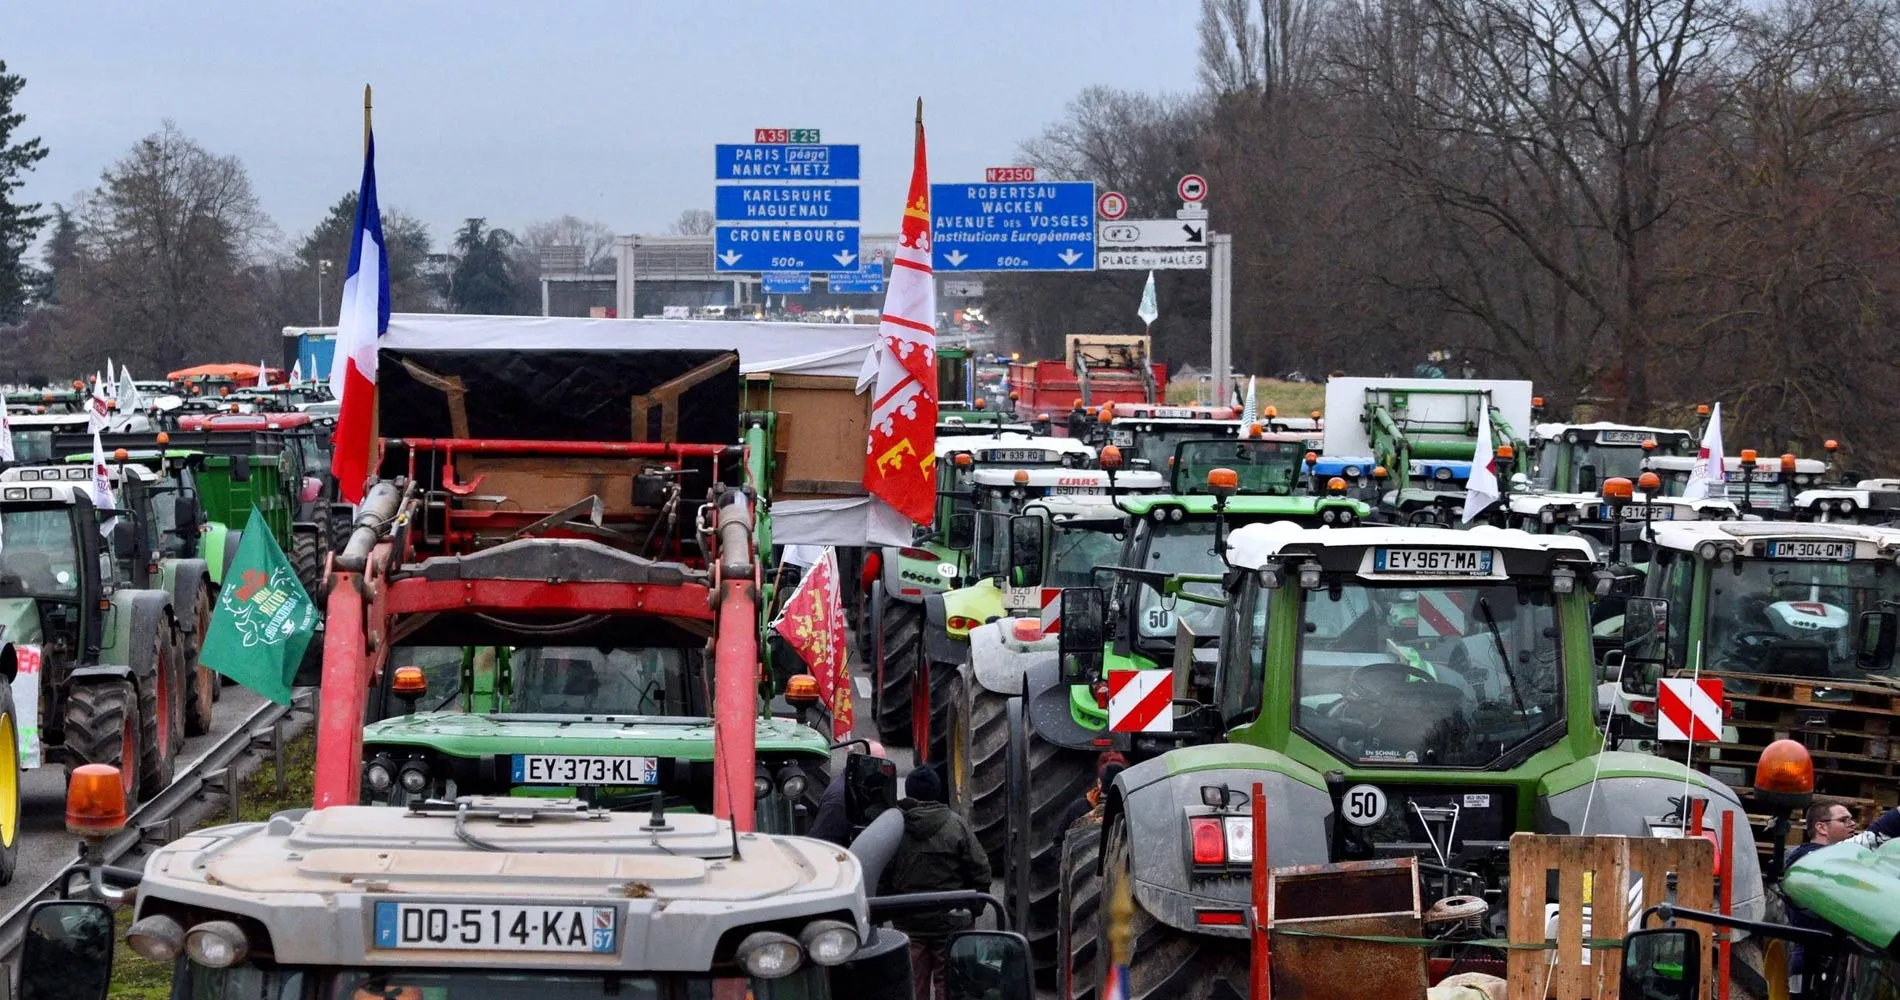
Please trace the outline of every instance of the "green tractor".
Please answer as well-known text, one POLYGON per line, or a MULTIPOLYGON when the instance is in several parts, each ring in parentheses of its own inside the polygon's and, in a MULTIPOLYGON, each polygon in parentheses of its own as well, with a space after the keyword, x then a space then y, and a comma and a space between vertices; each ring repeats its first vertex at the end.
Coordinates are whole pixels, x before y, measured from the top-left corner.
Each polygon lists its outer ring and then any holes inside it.
MULTIPOLYGON (((1099 901, 1127 894, 1135 901, 1127 996, 1141 1000, 1247 994, 1255 786, 1265 797, 1267 867, 1277 870, 1358 862, 1404 864, 1408 904, 1426 912, 1433 957, 1456 957, 1462 970, 1502 970, 1502 952, 1486 942, 1502 938, 1515 897, 1546 888, 1509 885, 1511 835, 1517 832, 1650 836, 1679 834, 1700 799, 1707 828, 1720 830, 1726 813, 1735 824, 1727 883, 1737 917, 1757 919, 1765 908, 1762 877, 1743 805, 1725 785, 1654 756, 1602 750, 1587 605, 1603 569, 1584 538, 1481 526, 1466 530, 1382 527, 1314 530, 1286 523, 1237 527, 1226 539, 1216 668, 1206 673, 1179 657, 1167 678, 1175 697, 1152 741, 1177 743, 1131 765, 1105 790, 1099 815, 1070 829, 1060 866, 1064 896, 1061 950, 1067 997, 1089 996, 1106 969, 1108 930, 1099 901)), ((1066 678, 1080 683, 1103 665, 1100 640, 1110 633, 1102 597, 1067 592, 1059 664, 1066 678)), ((1336 899, 1324 911, 1335 918, 1382 908, 1336 899)))
POLYGON ((868 665, 872 681, 871 713, 880 740, 895 746, 913 745, 913 703, 921 703, 921 693, 912 690, 924 629, 924 596, 953 589, 973 574, 970 551, 976 538, 967 478, 983 467, 1084 470, 1095 465, 1095 450, 1076 439, 1026 435, 998 430, 990 434, 937 438, 935 450, 938 479, 937 515, 931 526, 919 528, 912 546, 877 550, 867 560, 865 576, 872 579, 860 628, 861 655, 868 665))
MULTIPOLYGON (((0 473, 0 629, 0 672, 11 684, 0 704, 0 729, 11 729, 19 740, 0 739, 0 757, 17 750, 12 760, 0 759, 0 781, 13 781, 11 789, 0 789, 0 843, 6 847, 0 869, 10 873, 18 826, 18 773, 5 777, 11 766, 106 764, 119 765, 128 802, 149 798, 170 783, 186 731, 187 639, 182 636, 172 588, 183 595, 203 573, 202 563, 191 559, 161 560, 155 516, 171 504, 150 502, 158 487, 141 468, 108 469, 117 486, 116 508, 96 509, 92 499, 93 470, 85 466, 17 466, 0 473)), ((173 498, 178 508, 190 502, 173 498)))
POLYGON ((1527 426, 1532 412, 1531 383, 1523 381, 1337 377, 1327 381, 1326 412, 1333 415, 1322 429, 1326 463, 1388 470, 1394 481, 1380 486, 1378 519, 1416 525, 1456 525, 1465 499, 1465 484, 1477 447, 1481 424, 1488 422, 1499 465, 1497 471, 1501 492, 1511 493, 1515 458, 1529 453, 1512 428, 1527 426))
MULTIPOLYGON (((1341 527, 1357 524, 1370 510, 1361 500, 1299 493, 1305 442, 1296 439, 1227 439, 1181 442, 1176 448, 1169 494, 1115 498, 1115 515, 1047 521, 1031 514, 1012 519, 1005 568, 1008 580, 1039 589, 1050 579, 1096 579, 1107 573, 1111 630, 1101 636, 1097 667, 1076 675, 1059 670, 1054 644, 1026 619, 1003 619, 971 631, 968 664, 950 695, 950 786, 955 800, 1003 862, 1006 900, 1017 925, 1030 937, 1039 972, 1049 982, 1058 968, 1054 938, 1058 926, 1059 848, 1069 810, 1094 783, 1104 752, 1140 757, 1160 747, 1109 729, 1109 673, 1163 667, 1183 658, 1204 674, 1213 670, 1220 616, 1220 540, 1234 525, 1278 521, 1341 527)), ((1066 635, 1070 610, 1065 592, 1056 615, 1066 635)))
POLYGON ((1693 459, 1699 450, 1696 437, 1687 429, 1594 422, 1581 424, 1539 423, 1532 427, 1526 469, 1534 486, 1556 492, 1592 493, 1599 489, 1603 481, 1620 476, 1635 481, 1643 470, 1644 458, 1654 456, 1686 456, 1693 459))

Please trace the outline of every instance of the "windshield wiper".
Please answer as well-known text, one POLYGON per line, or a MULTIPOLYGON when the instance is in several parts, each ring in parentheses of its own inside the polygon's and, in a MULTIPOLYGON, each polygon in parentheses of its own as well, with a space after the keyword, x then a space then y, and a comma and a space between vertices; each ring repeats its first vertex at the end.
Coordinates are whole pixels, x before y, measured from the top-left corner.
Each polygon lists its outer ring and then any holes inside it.
POLYGON ((1514 703, 1520 714, 1525 708, 1517 679, 1494 615, 1486 598, 1481 596, 1478 600, 1478 605, 1510 684, 1514 703))

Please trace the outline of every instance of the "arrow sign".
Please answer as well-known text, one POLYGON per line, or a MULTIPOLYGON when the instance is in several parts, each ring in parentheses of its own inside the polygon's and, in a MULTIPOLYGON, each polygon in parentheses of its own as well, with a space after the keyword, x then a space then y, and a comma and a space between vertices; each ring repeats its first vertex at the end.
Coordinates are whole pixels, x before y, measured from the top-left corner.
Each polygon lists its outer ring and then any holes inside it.
POLYGON ((931 185, 932 234, 935 257, 943 266, 969 272, 1006 271, 1073 271, 1093 269, 1096 234, 1096 192, 1090 182, 1038 181, 1022 183, 956 183, 931 185))
POLYGON ((860 230, 857 225, 822 225, 720 225, 715 228, 716 271, 756 271, 789 272, 830 270, 838 260, 854 260, 859 252, 860 230))
POLYGON ((1073 266, 1077 260, 1081 259, 1084 255, 1075 251, 1074 249, 1070 248, 1057 255, 1066 265, 1073 266))
POLYGON ((1118 221, 1101 223, 1098 228, 1098 245, 1101 250, 1132 248, 1205 247, 1206 224, 1172 219, 1123 219, 1118 221))
POLYGON ((960 251, 954 250, 944 255, 944 259, 949 262, 952 266, 960 266, 969 256, 960 251))
POLYGON ((855 258, 856 260, 856 254, 848 250, 831 255, 838 262, 840 266, 848 267, 855 258))
POLYGON ((737 264, 744 256, 729 249, 723 254, 719 258, 727 267, 731 267, 737 264))

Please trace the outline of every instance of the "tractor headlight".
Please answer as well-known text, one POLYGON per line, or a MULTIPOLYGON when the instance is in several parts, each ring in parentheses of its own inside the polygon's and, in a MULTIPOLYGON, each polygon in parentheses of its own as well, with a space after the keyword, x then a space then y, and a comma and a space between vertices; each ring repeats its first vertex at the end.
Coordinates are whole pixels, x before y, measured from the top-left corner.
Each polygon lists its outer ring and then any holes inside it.
POLYGON ((844 922, 832 920, 819 920, 807 925, 801 933, 800 941, 806 953, 817 966, 832 966, 841 964, 851 958, 860 947, 860 938, 855 928, 844 922))
POLYGON ((749 935, 740 942, 735 955, 751 976, 763 979, 781 978, 794 972, 801 966, 803 955, 798 941, 785 934, 769 931, 759 931, 749 935))
POLYGON ((185 951, 193 961, 210 968, 225 968, 240 963, 248 953, 248 941, 242 929, 231 921, 215 920, 201 923, 191 928, 185 937, 185 951))
POLYGON ((426 763, 420 760, 410 760, 401 767, 399 774, 399 780, 403 789, 412 794, 418 794, 424 791, 428 783, 428 769, 426 763))
POLYGON ((374 791, 378 793, 387 793, 393 785, 394 777, 394 768, 392 762, 387 758, 378 756, 366 768, 365 775, 367 784, 374 791))
POLYGON ((809 786, 808 778, 797 764, 789 764, 778 770, 778 789, 788 799, 796 801, 805 794, 809 786))

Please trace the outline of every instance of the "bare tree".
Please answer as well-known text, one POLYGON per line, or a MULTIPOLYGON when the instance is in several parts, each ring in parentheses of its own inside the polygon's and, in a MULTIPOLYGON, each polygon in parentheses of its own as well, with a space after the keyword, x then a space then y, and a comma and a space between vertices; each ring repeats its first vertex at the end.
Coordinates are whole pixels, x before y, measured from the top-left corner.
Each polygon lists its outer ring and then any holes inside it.
POLYGON ((681 211, 678 217, 669 227, 669 234, 694 236, 712 234, 715 224, 714 213, 710 210, 695 208, 689 208, 681 211))

